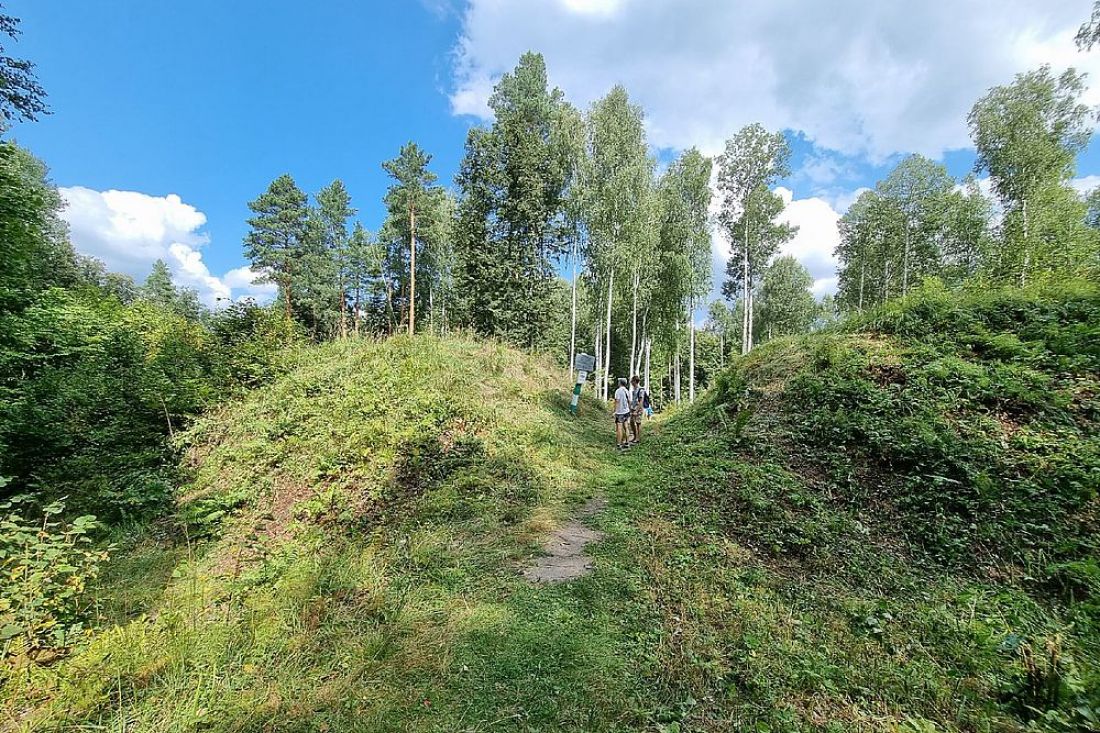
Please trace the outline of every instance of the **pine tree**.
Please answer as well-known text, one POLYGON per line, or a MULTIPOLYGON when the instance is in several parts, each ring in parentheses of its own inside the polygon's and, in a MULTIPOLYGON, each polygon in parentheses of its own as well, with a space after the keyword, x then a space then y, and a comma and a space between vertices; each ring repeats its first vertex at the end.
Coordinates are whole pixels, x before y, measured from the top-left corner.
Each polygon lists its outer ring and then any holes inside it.
POLYGON ((579 116, 565 101, 560 89, 549 89, 543 56, 526 52, 515 69, 501 78, 488 101, 496 119, 490 129, 471 131, 458 180, 461 191, 456 239, 459 250, 458 286, 465 299, 464 310, 477 332, 500 336, 520 345, 532 346, 541 339, 552 317, 550 291, 554 276, 554 262, 565 255, 569 226, 565 213, 565 196, 576 162, 579 116))
POLYGON ((342 339, 347 336, 347 285, 349 277, 349 222, 356 212, 351 206, 350 197, 342 181, 337 179, 317 193, 317 216, 320 227, 321 245, 320 249, 325 266, 321 275, 321 302, 327 304, 335 300, 338 311, 338 323, 337 330, 342 339))
POLYGON ((283 300, 285 313, 288 320, 294 319, 295 280, 309 245, 310 229, 310 212, 307 196, 287 173, 272 181, 266 192, 247 205, 255 215, 248 220, 250 230, 244 239, 245 251, 254 271, 262 273, 259 282, 272 282, 278 285, 283 300))
POLYGON ((390 247, 389 261, 392 275, 395 270, 407 272, 407 326, 409 335, 414 333, 418 295, 416 281, 418 268, 416 258, 418 248, 423 245, 425 233, 431 232, 444 214, 444 190, 435 184, 437 176, 427 169, 432 158, 413 141, 403 145, 397 158, 384 163, 383 167, 393 180, 384 200, 389 214, 383 228, 383 235, 390 247), (407 268, 398 266, 404 260, 400 240, 404 242, 408 257, 407 268))

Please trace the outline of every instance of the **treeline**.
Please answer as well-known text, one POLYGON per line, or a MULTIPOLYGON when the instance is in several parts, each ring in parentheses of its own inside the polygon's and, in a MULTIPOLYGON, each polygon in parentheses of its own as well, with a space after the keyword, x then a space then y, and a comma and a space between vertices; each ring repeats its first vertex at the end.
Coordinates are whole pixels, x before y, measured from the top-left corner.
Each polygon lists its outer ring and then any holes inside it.
POLYGON ((710 162, 694 150, 685 153, 658 176, 644 136, 642 112, 618 86, 583 115, 564 100, 561 90, 549 88, 543 57, 529 52, 497 85, 489 101, 495 119, 491 126, 471 128, 453 192, 437 184, 427 153, 411 142, 383 166, 393 180, 385 198, 387 217, 375 235, 353 221, 355 212, 339 180, 316 194, 313 205, 288 176, 281 176, 255 201, 245 248, 254 268, 278 286, 283 310, 318 339, 357 333, 440 332, 461 327, 527 348, 551 351, 567 362, 577 350, 592 350, 599 358, 600 391, 605 393, 612 362, 618 374, 641 371, 657 338, 663 347, 681 342, 689 301, 706 293, 710 246, 707 220, 710 162))
POLYGON ((863 192, 841 220, 841 242, 836 252, 840 262, 837 302, 846 311, 860 311, 909 292, 927 278, 936 278, 951 287, 974 281, 1023 285, 1039 280, 1096 276, 1100 268, 1100 188, 1082 197, 1071 187, 1077 155, 1090 140, 1095 112, 1081 102, 1085 78, 1071 69, 1056 77, 1045 67, 1017 76, 1012 84, 993 88, 975 104, 967 118, 977 154, 976 172, 988 174, 994 198, 987 198, 974 175, 958 183, 942 165, 916 154, 906 157, 873 190, 863 192))
MULTIPOLYGON (((753 343, 758 299, 768 297, 766 334, 791 331, 781 298, 809 276, 797 263, 784 261, 766 278, 771 258, 796 230, 775 222, 785 203, 769 188, 788 171, 789 148, 783 135, 752 125, 736 134, 716 162, 691 148, 672 160, 657 161, 646 142, 643 112, 619 85, 583 113, 567 103, 561 90, 549 86, 543 57, 529 52, 497 84, 488 102, 495 118, 491 125, 471 128, 453 192, 442 187, 429 169, 431 157, 412 142, 384 166, 393 181, 386 195, 387 217, 376 235, 358 225, 342 182, 336 181, 315 195, 313 204, 288 176, 281 176, 255 201, 245 248, 254 268, 278 286, 283 310, 318 339, 357 333, 440 332, 459 327, 528 348, 550 351, 568 364, 580 350, 596 355, 596 391, 606 398, 612 377, 656 373, 668 398, 694 397, 696 386, 695 316, 711 288, 711 178, 717 162, 721 227, 734 249, 725 292, 743 305, 741 345, 753 343)), ((810 296, 808 286, 799 289, 797 311, 810 296)))

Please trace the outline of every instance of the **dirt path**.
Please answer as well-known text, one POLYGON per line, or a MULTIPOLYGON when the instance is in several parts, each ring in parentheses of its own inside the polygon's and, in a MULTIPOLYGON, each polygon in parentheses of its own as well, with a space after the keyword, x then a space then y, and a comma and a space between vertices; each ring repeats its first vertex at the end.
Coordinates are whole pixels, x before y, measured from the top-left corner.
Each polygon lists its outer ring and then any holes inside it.
POLYGON ((591 571, 592 559, 585 551, 587 546, 603 537, 603 533, 587 526, 584 521, 602 510, 607 504, 605 499, 597 498, 589 501, 579 513, 552 533, 543 546, 545 555, 536 558, 522 571, 525 578, 531 582, 552 583, 569 581, 586 575, 591 571))

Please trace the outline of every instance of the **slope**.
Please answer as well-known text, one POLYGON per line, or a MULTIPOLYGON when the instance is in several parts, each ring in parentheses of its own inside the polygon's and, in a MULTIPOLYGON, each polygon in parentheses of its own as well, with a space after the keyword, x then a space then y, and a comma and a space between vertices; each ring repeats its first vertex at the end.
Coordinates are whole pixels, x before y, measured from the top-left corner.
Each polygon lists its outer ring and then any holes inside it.
POLYGON ((683 716, 688 730, 1096 730, 1100 724, 1100 582, 1097 541, 1100 475, 1100 295, 1094 285, 956 296, 931 289, 849 322, 838 331, 769 343, 733 365, 704 399, 672 420, 644 466, 662 524, 651 531, 655 555, 651 581, 678 645, 663 651, 671 697, 696 702, 683 716))

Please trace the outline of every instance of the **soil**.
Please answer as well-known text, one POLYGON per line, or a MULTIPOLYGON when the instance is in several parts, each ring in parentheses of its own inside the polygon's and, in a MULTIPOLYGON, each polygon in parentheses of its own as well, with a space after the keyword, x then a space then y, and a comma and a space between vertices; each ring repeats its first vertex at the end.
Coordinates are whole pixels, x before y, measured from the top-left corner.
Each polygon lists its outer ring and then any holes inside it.
POLYGON ((588 545, 603 538, 603 533, 586 525, 584 521, 602 510, 606 505, 606 499, 599 498, 590 500, 580 512, 553 532, 543 545, 544 555, 536 558, 522 571, 527 580, 538 583, 554 583, 570 581, 591 573, 593 560, 585 551, 588 545))

